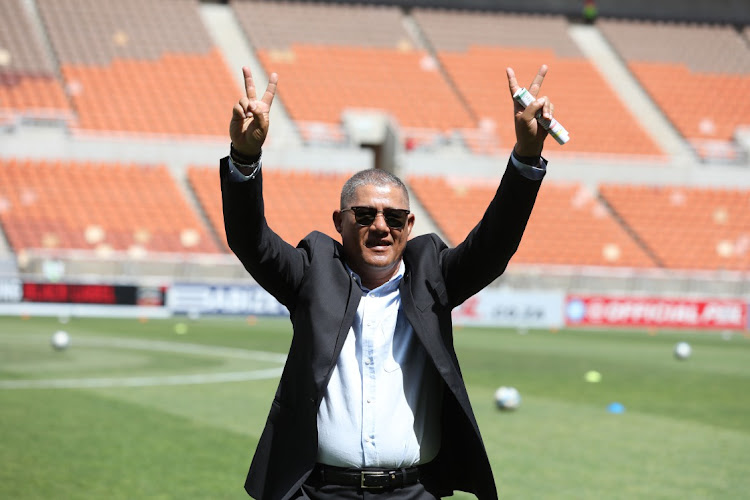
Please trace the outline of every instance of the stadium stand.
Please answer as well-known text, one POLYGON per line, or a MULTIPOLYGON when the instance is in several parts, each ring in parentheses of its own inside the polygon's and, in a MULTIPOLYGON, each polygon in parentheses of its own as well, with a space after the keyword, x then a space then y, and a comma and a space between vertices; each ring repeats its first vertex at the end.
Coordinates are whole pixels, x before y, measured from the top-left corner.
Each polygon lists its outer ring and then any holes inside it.
MULTIPOLYGON (((592 191, 580 183, 547 183, 540 193, 519 250, 513 259, 513 264, 541 264, 651 268, 655 265, 649 256, 612 216, 607 207, 600 202, 592 191)), ((441 177, 409 177, 409 183, 419 199, 434 217, 441 230, 454 246, 462 241, 481 217, 497 188, 485 182, 475 183, 441 177)))
POLYGON ((72 113, 63 89, 56 75, 54 65, 43 48, 43 44, 32 24, 20 0, 5 0, 0 5, 0 125, 12 123, 20 119, 44 119, 71 120, 72 113))
POLYGON ((134 258, 143 258, 148 252, 199 253, 214 253, 218 251, 217 246, 198 217, 180 193, 177 185, 165 166, 91 162, 0 159, 0 221, 12 248, 17 253, 29 249, 91 250, 106 255, 114 251, 127 252, 134 258))
POLYGON ((234 1, 231 5, 267 73, 276 72, 283 76, 278 93, 306 141, 325 142, 325 137, 334 142, 345 139, 341 124, 342 111, 349 109, 378 109, 387 111, 396 119, 407 141, 416 145, 445 139, 455 131, 466 128, 476 129, 475 122, 442 75, 436 63, 427 51, 418 48, 402 25, 402 15, 398 8, 281 2, 234 1))
POLYGON ((146 0, 118 1, 38 0, 39 9, 78 117, 77 130, 90 133, 150 134, 160 136, 193 136, 226 137, 228 109, 237 98, 238 91, 219 51, 213 44, 198 14, 198 2, 193 0, 165 0, 157 2, 146 0))
MULTIPOLYGON (((327 234, 335 239, 340 239, 333 226, 332 217, 332 210, 339 206, 339 199, 342 186, 350 174, 334 173, 306 170, 278 170, 264 166, 263 184, 266 216, 269 224, 284 240, 294 246, 311 231, 316 230, 327 234)), ((221 195, 218 185, 216 167, 191 166, 187 173, 190 184, 196 194, 201 206, 211 223, 213 230, 226 246, 226 239, 222 211, 221 195)))
MULTIPOLYGON (((563 147, 550 140, 545 147, 556 154, 639 155, 658 158, 664 155, 658 146, 639 125, 591 63, 584 57, 567 32, 567 20, 559 16, 484 13, 414 9, 413 16, 434 48, 441 63, 478 120, 496 130, 500 147, 507 151, 515 142, 512 122, 507 118, 513 114, 512 102, 508 98, 506 66, 514 67, 520 86, 528 86, 543 62, 550 67, 550 78, 545 80, 542 94, 554 96, 555 116, 571 133, 571 141, 563 147)), ((482 147, 474 143, 474 150, 482 151, 482 147)))
MULTIPOLYGON (((287 167, 264 166, 268 222, 293 246, 312 229, 337 237, 330 218, 351 160, 363 151, 348 142, 341 115, 348 108, 384 109, 398 121, 403 143, 425 145, 455 142, 468 145, 445 153, 426 147, 412 154, 398 153, 397 169, 451 245, 461 241, 493 195, 495 161, 504 162, 514 139, 504 67, 512 66, 525 86, 544 62, 552 69, 543 89, 556 103, 555 115, 571 132, 571 141, 563 148, 549 140, 544 148, 555 169, 545 182, 526 235, 512 265, 543 266, 543 275, 565 274, 570 281, 548 281, 550 287, 584 283, 592 266, 605 277, 599 290, 628 285, 618 277, 633 272, 664 277, 664 289, 699 290, 722 286, 731 270, 740 290, 748 290, 750 223, 746 216, 750 193, 746 169, 712 164, 710 174, 690 156, 691 165, 679 165, 664 154, 623 103, 623 95, 609 85, 569 34, 571 24, 561 16, 444 11, 308 2, 235 1, 211 4, 229 17, 248 53, 257 55, 264 70, 282 75, 277 102, 283 105, 308 143, 289 150, 271 144, 266 157, 287 167), (716 186, 738 184, 734 189, 676 186, 704 181, 720 170, 716 186), (693 286, 698 275, 709 277, 698 287, 693 286), (666 169, 651 178, 652 167, 666 169)), ((216 166, 189 167, 224 153, 229 109, 241 94, 218 46, 199 0, 7 0, 0 3, 0 122, 52 117, 53 126, 13 122, 0 139, 0 225, 19 273, 35 272, 49 255, 67 255, 70 276, 91 276, 92 263, 132 258, 107 276, 145 276, 247 280, 226 246, 216 166), (33 266, 16 265, 23 253, 33 254, 33 266), (198 200, 198 209, 185 194, 183 180, 198 200), (30 159, 14 145, 26 145, 30 159)), ((605 20, 586 28, 601 31, 633 74, 662 112, 704 157, 734 158, 747 163, 733 139, 738 127, 748 126, 750 28, 605 20), (736 99, 723 106, 715 95, 736 99), (661 96, 675 100, 668 107, 661 96)))
POLYGON ((735 131, 741 125, 750 125, 750 46, 732 26, 722 25, 671 23, 659 23, 639 21, 604 19, 597 22, 598 27, 627 63, 630 69, 663 112, 703 159, 736 161, 740 153, 733 142, 735 131))
POLYGON ((600 189, 602 196, 624 221, 657 256, 663 266, 672 269, 750 270, 750 190, 670 186, 656 187, 652 186, 604 184, 600 189))

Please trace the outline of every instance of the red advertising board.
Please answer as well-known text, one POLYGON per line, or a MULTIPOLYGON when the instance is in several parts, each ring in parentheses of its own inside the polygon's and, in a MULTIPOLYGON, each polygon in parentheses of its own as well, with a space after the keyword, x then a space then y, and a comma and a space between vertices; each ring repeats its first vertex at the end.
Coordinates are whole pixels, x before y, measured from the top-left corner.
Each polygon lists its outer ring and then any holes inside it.
POLYGON ((713 329, 725 329, 738 330, 745 329, 748 324, 748 305, 745 301, 734 299, 682 299, 654 297, 622 297, 587 295, 572 295, 567 297, 565 317, 566 324, 570 326, 586 325, 597 326, 665 327, 676 328, 713 329))
POLYGON ((116 305, 162 306, 164 302, 165 289, 158 287, 141 287, 129 285, 89 284, 45 283, 37 283, 27 282, 22 284, 22 301, 27 302, 60 303, 89 304, 116 305))

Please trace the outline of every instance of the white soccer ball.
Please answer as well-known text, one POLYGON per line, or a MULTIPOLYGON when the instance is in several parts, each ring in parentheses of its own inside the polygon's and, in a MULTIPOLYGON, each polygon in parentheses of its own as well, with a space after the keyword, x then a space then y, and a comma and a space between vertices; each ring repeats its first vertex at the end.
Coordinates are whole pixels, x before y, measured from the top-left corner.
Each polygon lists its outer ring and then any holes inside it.
POLYGON ((674 348, 674 355, 677 359, 682 360, 687 359, 691 355, 692 349, 690 345, 686 342, 678 342, 674 348))
POLYGON ((508 386, 500 386, 495 393, 495 402, 500 410, 515 410, 521 405, 521 398, 520 394, 516 388, 508 386))
POLYGON ((61 330, 54 333, 51 339, 51 344, 54 349, 59 350, 63 350, 69 347, 70 343, 70 337, 68 333, 61 330))

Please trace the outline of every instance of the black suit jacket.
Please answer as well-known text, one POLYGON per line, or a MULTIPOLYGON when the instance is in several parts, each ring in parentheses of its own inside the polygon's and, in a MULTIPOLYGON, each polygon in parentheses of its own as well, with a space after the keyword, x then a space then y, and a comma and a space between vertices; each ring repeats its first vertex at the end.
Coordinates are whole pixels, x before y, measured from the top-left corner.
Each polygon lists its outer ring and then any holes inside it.
MULTIPOLYGON (((246 182, 231 182, 228 178, 227 158, 220 162, 221 183, 225 226, 229 245, 255 280, 288 308, 294 332, 286 364, 246 480, 245 490, 257 499, 286 499, 296 492, 309 475, 317 459, 317 411, 343 344, 354 319, 361 292, 353 278, 345 269, 341 244, 320 232, 312 232, 294 248, 273 232, 266 223, 262 193, 262 174, 246 182)), ((518 247, 541 182, 524 178, 510 162, 496 194, 482 219, 463 242, 451 249, 434 234, 415 237, 407 243, 403 259, 407 269, 399 287, 403 310, 444 384, 441 449, 432 464, 434 483, 431 487, 442 495, 451 495, 454 489, 472 492, 480 499, 498 498, 493 475, 461 374, 453 343, 451 310, 499 276, 518 247)))

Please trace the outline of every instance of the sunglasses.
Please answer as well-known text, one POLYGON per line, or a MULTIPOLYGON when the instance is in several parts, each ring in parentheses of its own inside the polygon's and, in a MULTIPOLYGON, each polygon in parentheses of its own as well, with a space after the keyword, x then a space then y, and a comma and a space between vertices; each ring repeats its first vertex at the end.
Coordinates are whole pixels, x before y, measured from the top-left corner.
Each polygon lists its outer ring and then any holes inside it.
POLYGON ((354 215, 356 223, 362 226, 369 226, 373 224, 378 213, 382 213, 385 221, 389 228, 394 229, 402 229, 406 224, 410 211, 405 209, 386 208, 381 211, 374 207, 360 206, 354 206, 343 210, 340 212, 352 211, 354 215))

